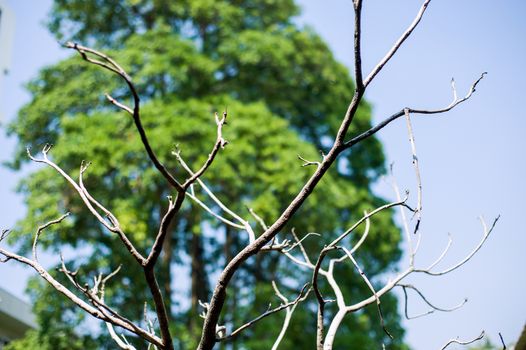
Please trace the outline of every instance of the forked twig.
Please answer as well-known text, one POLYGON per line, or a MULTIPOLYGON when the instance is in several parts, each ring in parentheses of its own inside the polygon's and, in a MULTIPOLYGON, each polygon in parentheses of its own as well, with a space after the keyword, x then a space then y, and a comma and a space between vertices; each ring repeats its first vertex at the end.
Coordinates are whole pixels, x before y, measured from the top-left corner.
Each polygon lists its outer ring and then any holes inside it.
POLYGON ((404 309, 405 317, 408 319, 414 319, 428 315, 433 313, 436 311, 447 312, 451 312, 456 310, 462 307, 468 300, 466 297, 459 305, 449 308, 444 308, 438 307, 431 303, 424 295, 419 289, 412 285, 402 284, 398 284, 396 285, 402 287, 404 295, 405 305, 404 309), (408 297, 406 289, 411 289, 415 291, 427 305, 432 308, 426 312, 410 317, 408 313, 408 297))

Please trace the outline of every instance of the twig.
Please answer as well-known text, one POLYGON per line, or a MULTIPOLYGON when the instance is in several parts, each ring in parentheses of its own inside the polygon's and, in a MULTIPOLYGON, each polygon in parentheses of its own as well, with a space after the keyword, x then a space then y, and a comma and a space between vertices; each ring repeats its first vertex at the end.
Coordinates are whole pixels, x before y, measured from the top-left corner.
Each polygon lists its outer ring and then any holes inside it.
POLYGON ((37 250, 37 246, 38 240, 42 232, 48 227, 52 225, 61 223, 64 219, 70 215, 70 213, 68 212, 57 219, 49 221, 43 225, 39 226, 35 234, 35 236, 33 242, 32 250, 33 256, 33 260, 38 263, 37 250))
POLYGON ((404 308, 406 319, 413 319, 421 317, 432 313, 436 311, 447 312, 451 312, 456 310, 462 307, 468 300, 466 297, 459 305, 449 308, 441 308, 436 306, 429 301, 423 294, 419 289, 412 285, 400 284, 396 285, 402 287, 404 295, 405 303, 405 308, 404 308), (419 315, 410 317, 408 314, 408 297, 406 289, 411 289, 415 291, 427 305, 432 308, 428 311, 419 315))
MULTIPOLYGON (((366 226, 365 227, 364 232, 361 237, 359 241, 355 244, 351 250, 351 254, 354 254, 360 247, 365 241, 370 231, 370 217, 366 210, 365 212, 364 210, 364 217, 366 218, 365 223, 366 226)), ((397 200, 400 201, 400 199, 397 200)))
POLYGON ((263 230, 267 230, 268 228, 268 227, 262 218, 258 215, 257 215, 253 209, 254 208, 247 207, 249 212, 255 219, 260 225, 263 229, 263 230))
MULTIPOLYGON (((294 228, 290 231, 293 236, 295 240, 297 245, 298 245, 303 256, 306 262, 310 265, 312 265, 312 264, 308 255, 302 243, 302 241, 310 234, 308 234, 300 240, 297 235, 294 228)), ((317 233, 312 233, 315 234, 317 233)))
MULTIPOLYGON (((93 203, 97 203, 97 207, 102 207, 98 202, 90 200, 85 190, 81 187, 61 168, 55 163, 48 159, 48 154, 51 149, 52 145, 46 144, 42 150, 43 159, 39 159, 32 156, 28 147, 27 150, 28 157, 33 161, 39 163, 43 163, 49 166, 59 173, 77 192, 84 203, 89 210, 97 219, 100 223, 110 231, 117 234, 132 256, 141 264, 145 261, 144 257, 140 254, 131 241, 121 229, 117 226, 118 222, 115 220, 110 220, 114 215, 109 215, 110 223, 107 222, 93 206, 93 203)), ((107 209, 104 209, 106 214, 107 209)))
POLYGON ((0 249, 0 254, 31 267, 45 280, 55 289, 66 297, 79 307, 94 317, 103 321, 109 322, 116 326, 118 326, 127 330, 156 345, 162 345, 163 343, 162 339, 137 326, 130 322, 123 321, 123 319, 103 312, 99 309, 89 304, 80 298, 53 277, 37 262, 24 257, 1 248, 0 249))
POLYGON ((451 235, 452 234, 448 234, 448 242, 445 248, 441 254, 427 269, 428 270, 430 270, 434 268, 437 264, 441 262, 449 250, 451 246, 453 241, 451 235))
POLYGON ((137 349, 133 346, 123 341, 117 334, 114 329, 112 324, 108 322, 105 322, 106 326, 111 337, 121 349, 126 350, 135 350, 137 349))
MULTIPOLYGON (((305 300, 311 290, 309 289, 302 298, 292 305, 291 305, 285 309, 286 314, 283 323, 281 330, 272 347, 271 350, 276 350, 281 342, 285 334, 288 327, 293 314, 297 306, 301 301, 305 300)), ((288 300, 279 290, 275 282, 276 281, 272 281, 272 285, 276 295, 282 300, 283 304, 289 304, 288 300)), ((301 294, 300 292, 300 297, 303 292, 303 289, 301 294)))
POLYGON ((417 219, 413 233, 415 234, 418 232, 421 221, 422 213, 422 183, 420 174, 419 165, 416 149, 415 140, 413 131, 410 117, 409 110, 406 108, 404 111, 409 138, 411 146, 413 160, 412 160, 415 172, 417 184, 417 193, 418 197, 417 202, 417 207, 414 213, 417 217, 417 219))
MULTIPOLYGON (((483 237, 479 243, 470 254, 466 256, 463 260, 447 269, 439 272, 433 272, 428 269, 423 270, 418 268, 415 272, 420 272, 435 276, 443 275, 451 272, 455 270, 463 265, 471 259, 480 249, 487 239, 494 228, 496 224, 500 217, 499 215, 493 222, 490 228, 488 229, 483 219, 481 217, 480 220, 483 227, 484 233, 483 237)), ((432 265, 434 266, 437 262, 432 265)))
POLYGON ((187 192, 187 196, 200 206, 206 211, 213 216, 224 223, 228 225, 241 230, 246 228, 242 225, 237 224, 226 218, 216 213, 209 207, 199 199, 196 195, 191 192, 187 192))
MULTIPOLYGON (((248 234, 249 238, 249 242, 255 242, 255 234, 249 222, 240 216, 230 209, 221 201, 215 195, 198 176, 195 180, 210 198, 213 201, 225 212, 231 216, 238 221, 241 225, 238 225, 223 217, 215 213, 196 197, 193 190, 193 186, 190 185, 189 192, 185 192, 189 197, 214 216, 224 222, 234 227, 246 230, 248 234)), ((179 151, 174 151, 172 153, 183 167, 189 174, 193 176, 194 174, 193 172, 183 159, 181 156, 179 151)))
POLYGON ((352 226, 347 230, 339 236, 328 245, 334 247, 364 222, 368 220, 371 217, 389 208, 401 205, 405 206, 410 208, 405 204, 407 200, 407 196, 403 199, 395 202, 389 203, 379 207, 367 214, 367 213, 352 226))
POLYGON ((431 0, 426 0, 421 7, 416 17, 411 24, 407 29, 397 41, 386 55, 371 72, 367 77, 364 82, 364 87, 367 87, 374 78, 383 68, 395 54, 401 46, 411 34, 417 26, 422 18, 431 0))
POLYGON ((184 193, 178 192, 175 202, 171 200, 171 197, 169 197, 169 204, 168 209, 161 221, 160 227, 158 233, 152 246, 151 250, 143 264, 144 267, 148 267, 153 268, 157 261, 161 253, 163 244, 172 220, 181 207, 185 197, 184 193))
POLYGON ((211 165, 220 149, 224 149, 228 142, 222 136, 222 127, 226 124, 227 114, 226 110, 222 113, 222 118, 219 118, 217 113, 215 113, 215 120, 217 127, 217 138, 212 150, 203 166, 196 172, 192 174, 190 178, 186 180, 182 186, 185 190, 197 180, 208 168, 211 165))
POLYGON ((349 258, 360 275, 372 293, 376 300, 377 307, 381 324, 384 331, 389 337, 389 338, 394 339, 393 337, 387 329, 385 323, 381 306, 381 302, 379 297, 375 289, 370 281, 366 275, 360 267, 349 250, 344 247, 338 247, 345 252, 348 258, 349 258))
POLYGON ((81 164, 79 174, 79 186, 85 195, 88 200, 101 210, 102 210, 112 225, 116 230, 120 230, 120 225, 118 219, 106 208, 92 196, 88 191, 84 185, 83 180, 83 176, 86 171, 91 164, 91 162, 82 161, 81 164))
POLYGON ((452 339, 447 342, 440 350, 444 350, 445 349, 450 345, 455 343, 461 345, 468 345, 473 343, 481 339, 485 336, 485 332, 483 330, 480 335, 477 337, 471 340, 466 341, 462 341, 457 339, 452 339))
MULTIPOLYGON (((416 248, 413 247, 412 236, 409 231, 409 225, 404 206, 400 206, 400 213, 402 221, 403 226, 403 230, 405 234, 406 239, 409 252, 409 265, 414 267, 414 260, 416 252, 416 248)), ((400 191, 394 175, 393 164, 391 164, 390 169, 392 181, 392 186, 396 196, 397 200, 400 201, 401 197, 400 191)))
POLYGON ((254 319, 244 324, 238 328, 228 335, 218 340, 224 340, 233 338, 237 336, 244 330, 250 327, 260 320, 280 311, 288 308, 297 304, 305 299, 309 292, 308 288, 308 284, 305 284, 302 288, 297 298, 293 301, 284 303, 277 307, 271 309, 269 304, 269 309, 265 312, 254 319))
POLYGON ((184 190, 180 183, 173 177, 159 160, 157 156, 151 147, 140 117, 140 99, 137 90, 130 77, 124 70, 124 69, 108 56, 96 50, 75 43, 69 42, 64 45, 77 51, 85 61, 100 66, 117 74, 125 81, 132 94, 134 103, 133 109, 129 108, 118 102, 110 96, 106 95, 110 102, 114 104, 128 112, 132 111, 133 119, 140 136, 141 140, 150 159, 156 168, 171 185, 179 192, 184 192, 184 190), (103 60, 101 61, 90 58, 87 54, 90 54, 103 60))
POLYGON ((506 347, 502 334, 500 332, 498 333, 502 346, 502 350, 506 350, 507 347, 506 347))
POLYGON ((404 108, 368 130, 346 142, 345 143, 345 148, 349 148, 370 137, 400 117, 405 115, 405 110, 407 109, 409 113, 414 114, 422 114, 426 115, 441 114, 447 112, 451 110, 460 104, 468 100, 473 94, 476 90, 477 86, 487 73, 485 71, 472 85, 466 96, 460 99, 456 98, 456 92, 454 95, 454 99, 447 107, 439 109, 431 110, 417 109, 411 108, 404 108))
POLYGON ((297 157, 302 161, 303 161, 302 167, 304 167, 314 165, 318 167, 319 167, 321 163, 318 161, 309 161, 302 157, 303 156, 298 155, 297 157))
POLYGON ((9 235, 10 231, 9 229, 2 229, 2 231, 0 235, 0 242, 2 241, 9 235))

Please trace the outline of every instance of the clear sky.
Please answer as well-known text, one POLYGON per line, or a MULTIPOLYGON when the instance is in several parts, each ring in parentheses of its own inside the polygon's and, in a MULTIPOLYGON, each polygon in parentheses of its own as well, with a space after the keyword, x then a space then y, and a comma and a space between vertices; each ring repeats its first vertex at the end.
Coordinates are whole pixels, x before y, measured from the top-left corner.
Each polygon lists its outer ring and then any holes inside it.
MULTIPOLYGON (((455 77, 459 95, 463 95, 481 72, 488 72, 473 98, 450 113, 438 116, 414 116, 414 127, 423 181, 424 210, 422 228, 424 237, 417 263, 423 265, 433 260, 446 244, 448 231, 453 235, 454 245, 444 267, 462 257, 476 245, 481 235, 477 216, 483 214, 488 222, 501 213, 497 228, 479 253, 463 268, 446 277, 411 277, 411 282, 420 286, 430 300, 442 306, 453 306, 467 296, 470 302, 454 313, 438 314, 405 322, 408 342, 417 350, 437 349, 451 337, 472 338, 484 329, 496 343, 500 331, 508 343, 516 340, 526 321, 526 276, 525 272, 526 230, 522 220, 526 195, 525 137, 526 121, 522 104, 526 101, 524 65, 526 61, 526 2, 519 0, 433 0, 417 31, 371 86, 366 96, 374 107, 374 117, 377 122, 406 106, 421 108, 438 108, 449 104, 451 98, 450 79, 455 77)), ((52 1, 8 0, 17 17, 11 74, 1 82, 0 112, 9 120, 28 98, 22 87, 43 66, 66 56, 41 24, 52 1)), ((365 71, 370 70, 412 20, 423 0, 364 0, 363 58, 365 71)), ((339 60, 352 66, 352 9, 350 0, 300 0, 304 10, 299 21, 310 25, 325 38, 339 60)), ((402 119, 380 133, 389 162, 394 162, 397 179, 402 188, 414 189, 414 176, 405 124, 402 119)), ((8 227, 23 214, 23 204, 12 192, 18 176, 2 168, 0 172, 0 227, 8 227)), ((12 263, 0 267, 0 286, 21 296, 28 271, 12 263)), ((0 162, 12 157, 13 140, 7 140, 3 134, 0 138, 0 162)), ((409 303, 413 313, 427 310, 414 298, 409 303)), ((378 191, 388 197, 393 197, 387 186, 379 184, 378 191)))

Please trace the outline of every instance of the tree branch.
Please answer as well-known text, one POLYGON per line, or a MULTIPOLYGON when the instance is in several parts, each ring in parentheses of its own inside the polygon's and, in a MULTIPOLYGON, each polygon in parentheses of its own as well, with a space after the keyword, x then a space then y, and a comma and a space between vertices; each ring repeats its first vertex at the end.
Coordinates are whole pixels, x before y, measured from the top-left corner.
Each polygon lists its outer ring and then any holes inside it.
POLYGON ((184 188, 181 185, 168 171, 160 161, 151 147, 140 117, 140 99, 137 91, 129 75, 124 70, 124 69, 108 56, 96 50, 82 46, 76 43, 69 42, 65 44, 66 47, 77 51, 85 61, 100 66, 117 74, 125 81, 132 94, 134 102, 134 107, 132 109, 118 102, 110 96, 106 95, 110 102, 116 105, 120 108, 132 114, 134 122, 139 133, 141 140, 148 155, 153 164, 168 182, 179 192, 184 192, 184 188), (88 54, 90 54, 103 60, 103 61, 96 60, 89 57, 88 54))
POLYGON ((439 114, 447 112, 451 110, 460 104, 468 100, 473 94, 476 90, 476 87, 478 84, 484 77, 488 73, 484 72, 472 85, 466 96, 464 98, 458 99, 455 91, 453 100, 447 107, 439 109, 430 110, 407 108, 407 107, 392 115, 377 125, 357 136, 346 142, 345 143, 345 148, 349 148, 362 141, 370 137, 400 117, 405 115, 406 110, 412 114, 421 114, 428 115, 439 114))
POLYGON ((302 288, 297 298, 290 302, 286 301, 279 306, 271 309, 269 303, 269 309, 265 312, 254 319, 244 324, 235 330, 230 334, 218 340, 222 341, 233 338, 239 335, 243 331, 248 328, 252 326, 259 321, 273 314, 297 305, 297 304, 306 299, 311 289, 307 289, 308 285, 309 284, 305 284, 302 288))
POLYGON ((408 28, 397 41, 386 55, 371 72, 367 77, 364 82, 365 89, 375 77, 384 67, 394 55, 398 50, 401 46, 412 33, 419 23, 423 16, 431 0, 426 0, 422 5, 416 17, 408 28))
POLYGON ((396 285, 402 287, 404 295, 405 305, 404 310, 405 316, 408 320, 417 318, 428 315, 436 311, 447 312, 451 312, 456 310, 462 307, 469 300, 466 298, 458 305, 451 308, 441 308, 436 306, 429 301, 419 289, 412 285, 400 284, 396 285), (410 317, 408 314, 408 297, 406 289, 411 289, 415 291, 427 305, 432 308, 426 312, 410 317))
POLYGON ((468 345, 480 340, 485 336, 485 332, 483 330, 480 335, 477 337, 471 340, 466 341, 462 341, 457 339, 452 339, 447 342, 440 350, 444 350, 450 345, 455 343, 461 345, 468 345))

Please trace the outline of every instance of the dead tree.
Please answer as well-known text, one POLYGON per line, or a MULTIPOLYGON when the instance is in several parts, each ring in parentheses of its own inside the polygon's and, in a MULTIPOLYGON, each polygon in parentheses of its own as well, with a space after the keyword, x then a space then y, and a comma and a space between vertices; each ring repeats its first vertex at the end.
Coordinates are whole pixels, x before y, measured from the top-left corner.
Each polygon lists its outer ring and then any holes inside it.
MULTIPOLYGON (((106 276, 100 275, 90 284, 85 284, 76 271, 69 271, 63 261, 61 271, 71 283, 69 287, 59 282, 39 263, 37 249, 39 236, 48 226, 60 224, 68 214, 38 227, 34 237, 32 258, 28 258, 1 248, 2 262, 14 260, 32 267, 52 286, 83 310, 106 324, 109 334, 121 349, 135 349, 124 336, 117 334, 114 328, 118 327, 143 339, 152 347, 163 350, 173 349, 173 336, 170 332, 168 315, 165 302, 156 278, 156 267, 169 226, 185 200, 190 200, 231 228, 247 235, 249 243, 226 264, 217 281, 210 301, 202 301, 203 311, 201 315, 204 320, 199 350, 210 350, 218 343, 234 337, 264 318, 279 313, 285 314, 282 328, 271 349, 277 349, 286 332, 294 310, 312 293, 318 305, 316 347, 320 350, 331 350, 339 327, 347 315, 372 304, 376 305, 384 331, 390 335, 383 323, 381 297, 396 287, 403 289, 406 304, 405 315, 410 318, 407 307, 408 297, 407 290, 413 290, 430 308, 424 315, 436 311, 452 311, 464 303, 451 308, 438 307, 428 300, 417 287, 402 282, 409 274, 423 274, 434 276, 447 274, 459 268, 471 259, 483 245, 494 228, 498 217, 489 226, 481 219, 483 234, 480 242, 458 263, 443 270, 434 269, 445 257, 452 243, 451 239, 444 250, 430 266, 416 266, 414 258, 418 252, 421 233, 419 229, 422 218, 422 187, 411 117, 424 114, 442 114, 454 108, 471 97, 485 73, 476 80, 464 97, 458 97, 453 80, 452 85, 453 100, 448 106, 436 110, 403 108, 372 128, 354 137, 348 136, 348 131, 367 88, 418 26, 431 1, 424 2, 412 23, 370 73, 364 77, 362 70, 361 45, 362 36, 361 27, 362 0, 354 0, 354 75, 356 84, 352 97, 329 152, 317 160, 309 160, 299 157, 303 164, 313 169, 312 175, 278 218, 268 226, 254 211, 250 210, 251 217, 245 218, 231 210, 200 178, 204 174, 227 143, 221 134, 227 118, 227 111, 215 116, 217 138, 205 162, 196 170, 185 162, 177 149, 173 153, 180 165, 189 174, 185 180, 176 179, 159 160, 151 146, 141 120, 141 104, 136 88, 130 77, 116 61, 99 51, 73 43, 67 43, 66 47, 77 51, 85 61, 113 72, 123 80, 132 95, 133 105, 129 106, 107 95, 108 101, 131 115, 149 159, 176 195, 168 199, 169 205, 162 219, 154 242, 147 254, 139 252, 123 230, 117 217, 107 208, 89 193, 82 180, 89 163, 80 164, 79 180, 76 181, 48 157, 51 145, 44 146, 40 159, 27 152, 32 161, 50 166, 72 186, 86 207, 107 230, 118 236, 129 253, 142 268, 154 304, 158 327, 154 327, 152 320, 148 319, 145 328, 122 316, 105 301, 104 294, 106 283, 118 270, 106 276), (324 248, 318 253, 316 261, 311 260, 303 244, 305 239, 321 239, 309 234, 300 239, 293 231, 291 240, 283 239, 278 235, 308 197, 339 156, 357 144, 371 137, 394 121, 403 117, 406 121, 417 185, 416 205, 408 205, 408 193, 402 196, 396 184, 392 184, 398 200, 365 213, 362 218, 330 242, 325 242, 324 248), (276 282, 271 284, 282 303, 277 307, 270 308, 258 317, 229 331, 220 322, 220 314, 223 308, 229 283, 236 272, 251 256, 269 251, 283 255, 300 269, 308 269, 312 275, 311 283, 305 285, 294 299, 290 300, 281 293, 276 282), (369 231, 370 218, 381 212, 396 207, 400 209, 409 260, 405 269, 391 278, 380 288, 375 288, 355 258, 369 231), (334 266, 345 263, 352 264, 370 291, 370 297, 352 304, 347 301, 334 274, 334 266), (364 233, 354 246, 345 246, 344 239, 356 232, 358 227, 364 227, 364 233), (324 278, 332 290, 333 301, 321 294, 319 280, 324 278), (338 310, 327 325, 325 307, 328 302, 335 302, 338 310), (214 209, 198 198, 204 194, 215 204, 214 209), (263 233, 256 237, 253 224, 261 226, 263 233), (329 254, 340 254, 329 259, 329 254)), ((442 349, 453 343, 467 344, 484 337, 483 331, 477 338, 467 341, 449 340, 442 349)), ((8 230, 3 230, 0 239, 7 237, 8 230)))

